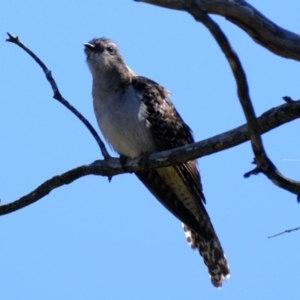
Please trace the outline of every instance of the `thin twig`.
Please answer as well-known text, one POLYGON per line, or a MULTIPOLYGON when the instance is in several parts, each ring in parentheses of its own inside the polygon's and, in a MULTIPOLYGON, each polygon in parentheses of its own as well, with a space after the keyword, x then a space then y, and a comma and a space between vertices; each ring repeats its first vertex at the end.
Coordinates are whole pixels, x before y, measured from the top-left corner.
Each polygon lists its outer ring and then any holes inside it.
POLYGON ((6 41, 17 45, 21 48, 33 58, 42 69, 45 74, 47 79, 51 86, 54 94, 53 97, 55 99, 65 106, 68 109, 80 119, 90 132, 96 141, 100 149, 103 156, 106 160, 110 160, 110 156, 107 151, 104 144, 96 131, 87 119, 75 108, 62 96, 54 79, 51 72, 39 57, 31 50, 21 42, 18 36, 14 36, 9 33, 7 33, 9 37, 6 41))
POLYGON ((300 228, 300 227, 296 227, 298 228, 289 229, 274 235, 267 237, 269 238, 273 238, 283 234, 288 233, 299 230, 300 228))
POLYGON ((77 168, 69 171, 60 175, 54 177, 46 181, 38 187, 33 191, 17 200, 13 202, 0 206, 0 216, 8 214, 16 211, 29 205, 34 203, 50 193, 53 190, 63 185, 68 184, 77 179, 86 175, 90 175, 90 171, 88 166, 81 166, 77 168))

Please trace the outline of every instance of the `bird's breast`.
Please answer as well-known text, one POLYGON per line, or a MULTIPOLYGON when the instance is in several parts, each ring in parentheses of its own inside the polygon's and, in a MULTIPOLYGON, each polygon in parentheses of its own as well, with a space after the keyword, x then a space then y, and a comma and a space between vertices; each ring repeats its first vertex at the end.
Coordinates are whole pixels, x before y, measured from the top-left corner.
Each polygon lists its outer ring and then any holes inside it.
POLYGON ((133 90, 128 89, 125 93, 117 92, 102 98, 97 97, 96 93, 93 93, 94 99, 94 108, 99 127, 103 135, 115 150, 120 154, 133 158, 156 151, 156 147, 154 141, 151 130, 147 124, 145 119, 140 117, 141 103, 137 97, 133 90))

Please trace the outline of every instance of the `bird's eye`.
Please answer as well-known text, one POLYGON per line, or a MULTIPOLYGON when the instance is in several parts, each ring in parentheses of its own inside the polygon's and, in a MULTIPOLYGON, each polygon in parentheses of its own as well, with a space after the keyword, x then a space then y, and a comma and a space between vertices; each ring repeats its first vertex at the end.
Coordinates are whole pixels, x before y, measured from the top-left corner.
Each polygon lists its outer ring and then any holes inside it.
POLYGON ((114 47, 110 46, 109 45, 106 49, 109 53, 113 55, 114 53, 115 55, 115 51, 114 47))

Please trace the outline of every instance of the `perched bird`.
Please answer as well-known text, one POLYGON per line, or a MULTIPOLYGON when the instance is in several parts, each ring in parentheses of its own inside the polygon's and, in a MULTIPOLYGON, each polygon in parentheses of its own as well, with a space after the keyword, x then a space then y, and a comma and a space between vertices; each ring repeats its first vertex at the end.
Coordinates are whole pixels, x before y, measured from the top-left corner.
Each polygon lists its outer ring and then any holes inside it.
MULTIPOLYGON (((194 141, 191 130, 181 117, 170 100, 169 93, 165 88, 148 78, 137 75, 125 63, 117 45, 107 38, 98 38, 84 44, 87 62, 93 78, 92 91, 94 109, 98 124, 103 135, 110 144, 120 155, 131 158, 144 157, 152 153, 170 149, 193 143, 194 141)), ((192 248, 198 249, 208 269, 213 285, 221 288, 224 279, 229 277, 230 272, 228 262, 208 214, 204 206, 205 200, 202 190, 202 186, 196 161, 189 161, 185 163, 180 163, 172 166, 135 172, 136 176, 163 205, 181 221, 188 241, 192 248)))

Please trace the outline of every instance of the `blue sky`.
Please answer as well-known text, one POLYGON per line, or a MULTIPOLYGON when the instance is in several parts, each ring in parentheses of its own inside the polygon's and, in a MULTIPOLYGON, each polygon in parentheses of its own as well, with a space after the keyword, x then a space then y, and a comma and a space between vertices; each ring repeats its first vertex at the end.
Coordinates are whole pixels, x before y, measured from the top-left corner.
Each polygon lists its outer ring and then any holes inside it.
MULTIPOLYGON (((89 176, 54 191, 39 202, 14 213, 0 218, 1 234, 1 299, 268 299, 297 299, 300 292, 300 285, 296 283, 299 273, 299 232, 272 239, 268 236, 300 225, 300 209, 295 196, 276 187, 262 175, 244 179, 243 174, 252 168, 253 155, 249 142, 235 148, 202 158, 199 162, 209 212, 223 245, 231 266, 232 275, 221 290, 213 289, 201 257, 188 248, 179 221, 163 208, 133 175, 115 176, 110 184, 106 178, 89 176)), ((109 37, 119 44, 127 63, 133 70, 162 84, 172 92, 172 100, 183 117, 193 130, 196 140, 204 139, 241 125, 245 122, 236 94, 236 86, 227 62, 207 30, 187 13, 169 10, 127 0, 93 1, 26 1, 2 0, 0 6, 1 15, 0 22, 1 50, 0 127, 1 152, 0 159, 0 197, 2 203, 8 203, 31 191, 46 180, 69 169, 101 158, 97 145, 83 125, 61 105, 52 99, 52 91, 42 72, 33 60, 18 47, 5 41, 7 31, 20 37, 23 42, 38 54, 52 71, 64 97, 85 115, 98 130, 93 111, 91 96, 91 76, 85 62, 82 44, 94 37, 109 37)), ((240 57, 248 76, 251 96, 258 115, 270 108, 283 103, 281 97, 287 95, 299 100, 299 63, 276 56, 255 43, 241 30, 221 17, 214 17, 224 30, 240 57)), ((267 152, 279 169, 290 178, 299 179, 300 158, 299 119, 262 136, 267 152)), ((290 0, 263 3, 257 0, 250 2, 271 20, 285 28, 300 33, 299 2, 290 0)))

